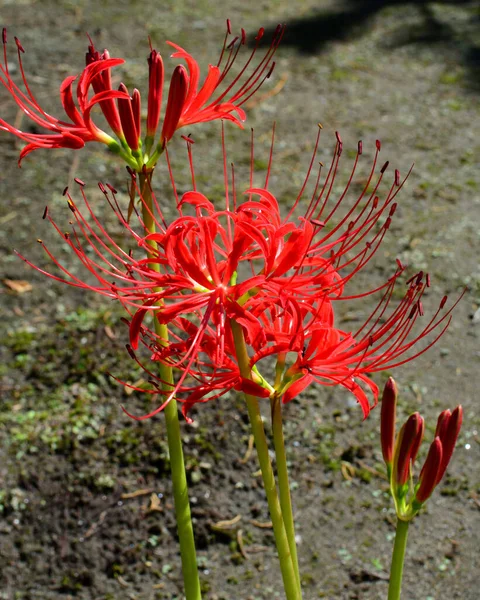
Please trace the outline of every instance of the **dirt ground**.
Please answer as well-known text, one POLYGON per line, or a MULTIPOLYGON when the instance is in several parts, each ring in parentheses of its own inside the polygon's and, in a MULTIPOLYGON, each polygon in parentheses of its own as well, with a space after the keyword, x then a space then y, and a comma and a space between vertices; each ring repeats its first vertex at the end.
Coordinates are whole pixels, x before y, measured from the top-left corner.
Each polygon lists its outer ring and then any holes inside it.
MULTIPOLYGON (((167 57, 166 38, 179 43, 202 63, 216 62, 227 16, 252 37, 260 25, 270 28, 283 21, 289 26, 273 79, 264 89, 267 94, 249 110, 248 124, 256 130, 259 172, 265 169, 272 121, 277 120, 278 139, 271 188, 287 207, 299 189, 312 151, 317 121, 323 124, 321 157, 328 160, 334 144, 334 131, 341 131, 346 151, 343 166, 346 176, 358 138, 363 140, 367 169, 377 138, 382 139, 382 156, 404 173, 415 163, 383 249, 351 287, 361 290, 387 277, 397 256, 414 271, 428 269, 433 281, 426 308, 434 308, 444 293, 453 299, 469 286, 446 335, 421 358, 392 372, 400 385, 400 418, 418 409, 427 420, 426 438, 430 441, 439 411, 461 402, 465 410, 464 424, 449 472, 423 513, 412 523, 405 569, 403 600, 477 599, 479 594, 480 418, 478 414, 480 305, 479 227, 480 183, 478 164, 480 131, 479 104, 480 9, 478 2, 405 2, 391 0, 222 2, 171 0, 144 4, 136 1, 2 0, 0 22, 22 41, 29 80, 41 103, 59 116, 58 88, 63 78, 82 69, 89 31, 99 46, 128 61, 119 71, 124 82, 146 91, 148 36, 167 57)), ((133 381, 142 378, 125 351, 126 332, 119 310, 107 301, 48 280, 27 267, 12 253, 14 247, 43 267, 49 264, 35 240, 42 237, 62 260, 76 269, 75 261, 41 217, 46 203, 65 227, 69 218, 60 192, 76 176, 87 182, 88 193, 108 222, 96 184, 101 178, 124 190, 126 179, 122 165, 97 144, 79 151, 37 152, 16 169, 19 142, 2 132, 0 142, 2 341, 0 428, 0 600, 66 599, 101 600, 183 598, 168 471, 169 463, 163 418, 134 423, 121 412, 120 403, 140 412, 150 407, 149 400, 135 393, 128 396, 105 372, 133 381), (30 284, 14 290, 5 280, 24 281, 30 284)), ((385 599, 395 516, 385 481, 378 435, 379 409, 363 422, 360 409, 344 391, 312 387, 284 410, 305 599, 385 599)), ((262 527, 269 519, 255 455, 245 460, 249 438, 248 418, 241 398, 231 395, 194 411, 194 425, 182 424, 204 597, 209 600, 243 600, 283 598, 271 528, 262 527), (232 529, 220 531, 214 523, 239 517, 232 529)), ((197 170, 204 191, 215 198, 223 186, 218 124, 191 129, 196 141, 197 170)), ((249 161, 249 132, 231 127, 227 131, 229 155, 240 167, 249 161)), ((342 305, 341 323, 367 315, 365 303, 342 305)), ((1 116, 15 122, 16 109, 0 90, 1 116)), ((179 181, 187 173, 181 159, 179 181)), ((375 378, 380 385, 387 374, 375 378)))

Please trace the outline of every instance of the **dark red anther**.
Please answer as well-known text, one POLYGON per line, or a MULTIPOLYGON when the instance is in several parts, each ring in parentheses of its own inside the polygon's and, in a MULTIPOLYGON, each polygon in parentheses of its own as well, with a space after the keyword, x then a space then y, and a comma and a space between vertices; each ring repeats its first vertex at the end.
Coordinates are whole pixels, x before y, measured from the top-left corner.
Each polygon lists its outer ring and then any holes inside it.
POLYGON ((374 343, 374 339, 373 335, 369 335, 369 346, 373 346, 374 343))
POLYGON ((424 274, 423 270, 422 272, 421 270, 417 275, 415 283, 417 285, 421 284, 424 274))
POLYGON ((85 183, 80 179, 79 178, 75 178, 74 181, 79 185, 82 187, 86 186, 85 185, 85 183))
POLYGON ((48 214, 48 206, 46 206, 43 213, 42 219, 45 220, 48 214))
POLYGON ((274 70, 276 63, 277 62, 273 61, 271 66, 267 74, 266 79, 269 79, 271 76, 274 70))
POLYGON ((377 196, 375 196, 372 204, 372 208, 375 209, 378 207, 379 199, 379 197, 377 196))
POLYGON ((431 282, 430 277, 430 276, 427 272, 426 279, 426 287, 430 287, 431 282))
POLYGON ((64 235, 65 240, 69 240, 70 234, 69 232, 65 232, 64 235))
POLYGON ((397 257, 396 262, 399 268, 403 270, 405 268, 400 259, 398 259, 397 257))
POLYGON ((3 44, 6 44, 7 42, 7 29, 4 27, 2 31, 2 40, 3 44))
POLYGON ((133 350, 129 344, 126 344, 126 347, 127 351, 132 359, 135 360, 136 360, 136 356, 133 350))
POLYGON ((342 144, 342 141, 340 135, 338 131, 335 131, 335 135, 338 143, 341 144, 342 144))
POLYGON ((424 315, 424 311, 423 304, 421 301, 418 301, 418 311, 421 317, 422 316, 424 315))
POLYGON ((385 172, 389 165, 389 161, 386 161, 382 167, 380 171, 382 175, 385 172))
POLYGON ((245 45, 246 41, 246 33, 245 29, 242 28, 241 31, 241 44, 244 45, 245 45))
POLYGON ((62 193, 63 197, 64 196, 68 193, 68 187, 69 186, 65 187, 62 193))
POLYGON ((131 259, 133 256, 133 250, 131 249, 130 248, 128 254, 131 259))
POLYGON ((258 31, 256 38, 255 36, 255 41, 259 42, 263 37, 264 35, 265 30, 262 26, 258 31))
POLYGON ((240 37, 237 36, 232 39, 232 40, 228 45, 227 47, 229 50, 233 48, 240 37))
POLYGON ((114 194, 115 194, 119 193, 117 191, 111 184, 107 183, 105 184, 108 189, 114 194))
POLYGON ((100 190, 103 194, 106 194, 107 193, 105 187, 102 182, 98 182, 98 186, 100 190))
POLYGON ((380 151, 381 149, 381 144, 380 140, 377 139, 375 143, 376 143, 376 147, 377 151, 380 151))
POLYGON ((325 226, 325 222, 315 219, 311 219, 310 222, 314 225, 323 228, 325 226))
POLYGON ((410 319, 412 319, 414 316, 417 310, 417 304, 415 304, 412 308, 408 317, 410 319))
POLYGON ((22 45, 17 37, 14 38, 18 49, 21 53, 25 53, 25 51, 22 45))
POLYGON ((363 151, 363 144, 361 140, 358 143, 358 155, 362 155, 363 151))
POLYGON ((440 305, 439 309, 443 309, 447 301, 448 297, 446 294, 442 299, 440 305))
POLYGON ((227 30, 228 34, 231 34, 231 20, 229 19, 226 20, 227 30))
POLYGON ((195 143, 193 139, 190 137, 190 133, 188 136, 182 135, 181 137, 189 144, 193 144, 195 143))
POLYGON ((131 168, 131 167, 127 165, 126 168, 126 169, 130 176, 134 176, 134 172, 135 173, 131 168))
POLYGON ((395 169, 395 184, 396 186, 400 185, 400 173, 398 169, 395 169))
POLYGON ((390 210, 389 215, 391 217, 393 216, 397 208, 397 203, 393 203, 390 210))
POLYGON ((388 230, 391 224, 392 220, 390 216, 386 219, 385 225, 384 226, 385 230, 388 230))

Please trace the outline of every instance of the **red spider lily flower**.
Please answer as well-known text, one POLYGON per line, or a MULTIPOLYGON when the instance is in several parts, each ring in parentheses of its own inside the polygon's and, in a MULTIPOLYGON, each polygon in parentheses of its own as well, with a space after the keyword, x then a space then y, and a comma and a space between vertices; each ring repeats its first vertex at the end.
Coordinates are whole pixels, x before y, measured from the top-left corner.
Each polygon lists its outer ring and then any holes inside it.
POLYGON ((266 52, 256 63, 254 59, 264 29, 257 34, 255 46, 238 74, 229 81, 229 74, 246 39, 245 32, 229 41, 231 29, 229 20, 223 47, 217 66, 211 66, 203 84, 199 87, 200 69, 193 57, 177 45, 167 42, 177 50, 172 56, 183 59, 187 66, 177 66, 172 75, 162 132, 155 150, 151 152, 160 119, 164 73, 163 61, 157 51, 152 48, 148 59, 149 71, 148 108, 146 134, 143 145, 141 139, 140 92, 135 89, 131 97, 124 83, 115 91, 112 86, 112 68, 124 63, 123 59, 111 58, 107 49, 102 54, 96 50, 91 39, 86 58, 86 67, 79 76, 68 76, 60 86, 60 98, 66 115, 70 121, 60 120, 46 113, 39 104, 32 92, 24 72, 22 55, 25 51, 20 42, 15 38, 24 91, 15 83, 10 74, 7 61, 7 33, 3 30, 4 64, 0 66, 0 82, 29 119, 49 133, 27 133, 0 119, 0 128, 28 142, 20 154, 19 164, 26 155, 39 148, 82 148, 87 142, 96 141, 104 143, 114 152, 120 155, 131 168, 140 172, 147 164, 149 169, 153 168, 165 145, 179 128, 196 123, 221 119, 230 120, 240 126, 246 117, 242 106, 270 76, 275 64, 273 58, 283 35, 284 27, 278 27, 266 52), (118 141, 97 126, 92 119, 92 110, 99 106, 118 141), (74 101, 73 84, 77 79, 76 96, 74 101))
MULTIPOLYGON (((424 313, 421 299, 429 282, 429 277, 423 282, 423 272, 414 277, 404 297, 393 311, 388 316, 388 310, 397 278, 401 270, 391 277, 388 287, 377 306, 364 323, 356 332, 346 332, 333 327, 315 326, 306 331, 303 350, 298 354, 296 362, 286 372, 283 401, 288 402, 313 381, 326 385, 341 385, 353 393, 360 404, 365 418, 378 400, 378 386, 366 375, 402 365, 421 355, 441 337, 449 325, 452 312, 459 300, 447 311, 443 312, 447 297, 443 298, 437 310, 417 335, 410 335, 418 319, 424 313), (410 352, 419 342, 433 333, 426 346, 412 353, 410 352), (371 406, 363 387, 371 392, 374 401, 371 406)), ((413 453, 418 451, 418 444, 413 453)))
MULTIPOLYGON (((209 326, 207 332, 202 333, 201 343, 193 359, 176 384, 173 393, 182 406, 182 413, 188 422, 193 421, 189 416, 190 408, 199 403, 205 403, 220 398, 232 389, 263 398, 269 397, 273 391, 261 377, 253 374, 254 379, 248 379, 242 376, 236 360, 232 336, 228 335, 225 341, 221 363, 218 359, 218 348, 215 330, 209 326)), ((166 396, 164 402, 149 413, 141 416, 134 415, 124 409, 127 415, 136 420, 145 420, 159 413, 169 401, 172 393, 154 371, 154 365, 157 361, 175 368, 183 361, 183 357, 196 342, 200 329, 189 320, 181 318, 175 321, 175 329, 170 332, 175 341, 165 346, 156 333, 150 330, 144 331, 143 342, 153 353, 150 358, 152 365, 147 366, 139 360, 134 351, 127 346, 130 355, 146 372, 153 387, 149 389, 139 388, 121 381, 125 386, 152 394, 166 396)))
MULTIPOLYGON (((119 300, 130 314, 130 344, 134 352, 146 340, 156 343, 144 321, 148 312, 168 329, 171 342, 159 339, 152 351, 158 361, 175 355, 174 366, 183 372, 172 393, 179 392, 191 373, 203 345, 213 338, 216 358, 209 358, 210 370, 220 374, 228 362, 227 374, 211 380, 238 387, 238 372, 230 372, 236 357, 229 354, 232 319, 241 325, 252 354, 251 365, 257 374, 264 358, 277 355, 278 376, 270 391, 288 402, 312 382, 345 387, 357 397, 365 417, 378 398, 378 387, 367 375, 410 361, 430 347, 447 328, 453 308, 443 311, 447 298, 417 336, 412 330, 424 312, 421 299, 430 279, 421 272, 409 280, 406 295, 394 310, 390 310, 394 286, 405 268, 399 261, 394 275, 375 289, 351 296, 345 293, 345 284, 368 263, 378 248, 392 221, 396 195, 403 184, 397 172, 381 201, 379 189, 387 168, 385 164, 374 178, 380 144, 376 143, 376 155, 363 190, 344 208, 363 149, 360 143, 347 185, 334 200, 333 186, 342 152, 342 141, 337 133, 333 161, 323 181, 317 177, 307 210, 298 218, 293 217, 307 184, 317 151, 318 137, 306 180, 287 217, 282 217, 276 197, 269 191, 270 164, 264 186, 253 186, 253 152, 250 180, 242 203, 235 187, 225 180, 225 205, 220 211, 196 188, 190 139, 186 139, 194 189, 178 198, 173 174, 170 170, 178 214, 168 225, 154 196, 152 209, 144 202, 144 208, 155 223, 156 233, 149 233, 138 213, 139 227, 135 230, 117 204, 115 189, 99 184, 132 244, 141 247, 142 258, 137 258, 138 248, 129 252, 118 245, 93 212, 80 181, 81 194, 87 211, 85 216, 66 190, 68 205, 73 215, 73 233, 66 235, 46 212, 48 218, 95 281, 81 279, 59 263, 43 243, 46 252, 62 273, 53 278, 119 300), (342 331, 334 325, 333 302, 381 291, 382 299, 363 325, 355 332, 342 331), (427 347, 414 352, 414 345, 431 334, 427 347), (196 324, 194 335, 185 330, 184 320, 196 324), (149 257, 143 252, 148 244, 149 257)), ((208 385, 199 377, 202 397, 208 396, 208 385)), ((135 190, 143 203, 141 190, 135 190)))

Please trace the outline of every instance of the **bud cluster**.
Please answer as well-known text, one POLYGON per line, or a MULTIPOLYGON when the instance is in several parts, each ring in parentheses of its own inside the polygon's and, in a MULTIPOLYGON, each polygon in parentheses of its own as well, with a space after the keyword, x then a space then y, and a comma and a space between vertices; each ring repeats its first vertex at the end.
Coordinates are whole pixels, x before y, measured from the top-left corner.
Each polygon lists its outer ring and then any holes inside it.
POLYGON ((398 518, 407 521, 412 519, 431 495, 443 477, 452 455, 461 427, 463 415, 462 406, 457 406, 452 412, 448 409, 439 414, 434 438, 415 485, 412 480, 412 469, 422 441, 425 427, 424 418, 417 412, 413 413, 402 426, 397 436, 395 436, 396 408, 398 392, 394 379, 390 377, 385 386, 382 399, 381 414, 381 441, 383 458, 387 466, 391 493, 394 499, 398 518))

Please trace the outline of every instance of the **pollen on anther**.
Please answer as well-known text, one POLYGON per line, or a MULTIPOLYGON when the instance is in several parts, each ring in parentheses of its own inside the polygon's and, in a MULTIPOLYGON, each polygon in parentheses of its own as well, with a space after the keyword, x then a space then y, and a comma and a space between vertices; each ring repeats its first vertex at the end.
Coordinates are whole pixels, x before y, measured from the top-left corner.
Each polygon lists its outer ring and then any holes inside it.
POLYGON ((36 241, 40 244, 43 244, 43 240, 39 238, 38 237, 36 241))

